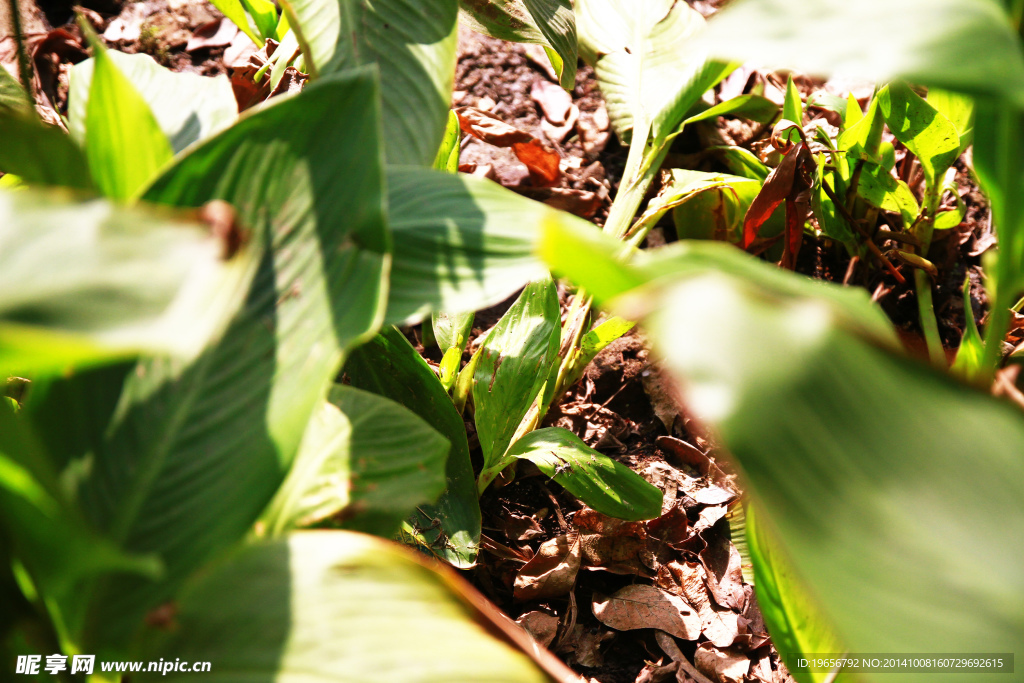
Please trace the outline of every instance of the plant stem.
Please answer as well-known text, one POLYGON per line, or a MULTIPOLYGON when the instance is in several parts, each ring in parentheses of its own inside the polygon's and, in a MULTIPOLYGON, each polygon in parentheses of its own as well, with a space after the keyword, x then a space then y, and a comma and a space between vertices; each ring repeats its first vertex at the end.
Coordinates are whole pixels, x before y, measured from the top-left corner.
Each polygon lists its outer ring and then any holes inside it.
POLYGON ((947 365, 934 311, 932 298, 931 281, 927 273, 922 270, 915 270, 915 277, 916 291, 919 308, 919 314, 929 356, 932 364, 941 369, 946 369, 947 365))
POLYGON ((31 64, 26 46, 19 3, 19 0, 8 0, 8 4, 11 15, 12 25, 17 51, 19 70, 19 76, 23 87, 28 94, 30 100, 34 102, 33 76, 31 64))

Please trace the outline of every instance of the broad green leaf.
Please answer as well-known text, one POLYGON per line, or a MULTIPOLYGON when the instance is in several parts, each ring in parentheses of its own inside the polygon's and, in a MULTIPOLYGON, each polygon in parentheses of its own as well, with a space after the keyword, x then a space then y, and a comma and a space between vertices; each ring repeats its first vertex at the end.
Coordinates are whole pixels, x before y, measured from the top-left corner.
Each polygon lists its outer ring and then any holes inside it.
POLYGON ((16 78, 9 73, 5 67, 0 66, 0 114, 6 114, 12 111, 24 114, 34 115, 33 105, 27 94, 16 78))
POLYGON ((548 373, 558 354, 560 331, 560 309, 555 284, 549 277, 529 284, 493 329, 481 347, 480 357, 475 369, 472 392, 475 409, 475 422, 483 454, 485 471, 498 463, 510 445, 510 441, 547 379, 548 373))
POLYGON ((744 118, 762 123, 771 123, 779 114, 779 107, 772 101, 762 96, 753 94, 746 94, 727 100, 685 119, 684 124, 689 124, 726 115, 744 118))
POLYGON ((960 137, 960 152, 964 151, 970 144, 972 140, 974 103, 971 97, 962 94, 938 88, 929 88, 927 98, 928 103, 955 126, 960 137))
MULTIPOLYGON (((755 577, 755 585, 757 600, 773 643, 784 660, 789 671, 799 683, 824 683, 831 675, 827 672, 812 672, 805 666, 800 666, 799 657, 811 654, 841 654, 847 651, 837 639, 819 607, 806 590, 788 558, 781 550, 762 516, 753 505, 746 511, 746 539, 755 577)), ((831 680, 849 680, 849 673, 831 680)))
POLYGON ((730 71, 732 67, 707 61, 704 54, 690 49, 688 43, 704 26, 704 18, 686 3, 672 0, 649 0, 639 3, 628 0, 580 0, 575 4, 581 44, 596 62, 595 69, 613 126, 621 138, 628 143, 634 129, 641 131, 644 138, 652 131, 655 139, 663 139, 674 131, 689 109, 711 87, 730 71))
POLYGON ((161 129, 151 108, 129 79, 124 75, 97 37, 92 32, 82 20, 83 29, 95 53, 92 78, 89 84, 88 104, 83 111, 85 133, 83 143, 91 174, 102 193, 116 200, 125 201, 136 198, 143 189, 172 158, 173 152, 169 139, 161 129))
POLYGON ((1019 41, 1002 8, 988 0, 860 0, 854 3, 831 0, 738 0, 712 18, 701 42, 714 56, 741 61, 754 61, 770 69, 785 68, 823 77, 836 72, 881 83, 902 77, 914 82, 968 92, 1003 96, 1024 105, 1024 58, 1019 41))
POLYGON ((763 183, 771 171, 760 159, 748 150, 740 147, 729 146, 709 147, 708 153, 714 153, 732 174, 746 178, 757 180, 763 183))
MULTIPOLYGON (((128 54, 108 50, 107 57, 126 78, 149 107, 159 127, 168 138, 175 153, 180 152, 189 145, 217 133, 231 125, 237 117, 238 108, 230 82, 226 76, 205 77, 185 72, 173 72, 157 63, 152 57, 144 54, 128 54)), ((91 86, 96 62, 96 58, 77 63, 70 72, 68 123, 72 138, 85 145, 91 86)))
POLYGON ((6 401, 0 401, 0 524, 3 528, 6 549, 24 567, 58 629, 64 629, 75 620, 84 603, 82 589, 84 580, 102 572, 118 571, 157 576, 162 569, 157 558, 132 556, 121 551, 91 528, 64 495, 40 442, 32 431, 6 401))
POLYGON ((916 199, 913 193, 905 182, 896 178, 882 166, 869 162, 864 162, 857 187, 857 194, 861 197, 870 205, 883 210, 901 214, 905 230, 909 228, 913 223, 920 210, 916 199))
POLYGON ((370 341, 354 350, 344 368, 353 386, 384 396, 403 405, 415 413, 450 442, 446 465, 447 488, 436 504, 421 505, 405 526, 405 530, 415 541, 455 566, 467 568, 475 563, 479 543, 481 519, 465 424, 431 369, 397 329, 390 327, 370 341))
MULTIPOLYGON (((725 174, 716 174, 672 168, 669 182, 660 196, 661 206, 672 208, 674 222, 679 238, 716 239, 738 242, 741 236, 744 215, 761 188, 761 181, 725 174)), ((763 232, 767 236, 782 230, 783 211, 778 211, 769 221, 763 232)), ((657 200, 652 200, 650 211, 654 209, 660 210, 657 200)))
POLYGON ((575 84, 577 57, 577 42, 576 21, 571 0, 459 0, 462 18, 473 30, 507 41, 540 44, 555 52, 556 58, 551 61, 563 87, 571 92, 575 84))
POLYGON ((854 97, 853 93, 849 93, 847 97, 847 105, 843 117, 842 131, 845 131, 855 124, 863 117, 864 113, 860 106, 858 100, 854 97))
POLYGON ((456 173, 458 169, 461 137, 459 122, 457 115, 452 109, 449 114, 444 134, 439 147, 432 167, 436 170, 456 173))
POLYGON ((837 113, 841 121, 845 121, 847 114, 847 109, 850 100, 847 98, 843 98, 823 90, 817 90, 807 99, 807 106, 819 108, 837 113))
POLYGON ((384 219, 376 76, 363 69, 310 85, 300 94, 265 107, 190 151, 153 184, 145 199, 178 206, 196 206, 217 198, 236 206, 239 222, 253 230, 253 239, 269 246, 245 302, 220 341, 187 366, 158 357, 142 362, 130 376, 106 441, 78 495, 93 522, 128 550, 157 553, 169 568, 164 582, 150 583, 114 577, 102 585, 82 632, 89 646, 100 650, 126 641, 147 610, 167 599, 185 577, 213 555, 245 535, 283 480, 309 421, 339 369, 345 349, 375 331, 382 313, 388 245, 384 219))
POLYGON ((390 167, 388 171, 389 222, 394 238, 395 250, 386 320, 393 323, 413 324, 425 318, 431 310, 459 313, 481 309, 504 300, 527 282, 545 276, 547 271, 532 254, 541 225, 546 220, 587 224, 583 220, 511 192, 488 180, 421 169, 390 167))
MULTIPOLYGON (((494 623, 452 588, 471 591, 453 577, 423 564, 414 554, 388 541, 344 531, 312 531, 290 534, 287 539, 245 547, 229 559, 209 568, 190 583, 177 600, 176 628, 167 630, 148 629, 140 658, 213 662, 212 671, 201 676, 215 682, 252 680, 300 683, 307 681, 337 681, 435 683, 457 681, 515 683, 546 683, 550 680, 525 653, 495 635, 494 623)), ((171 672, 167 675, 147 674, 138 680, 187 681, 196 675, 171 672)))
POLYGON ((928 183, 940 182, 945 171, 955 162, 960 150, 960 136, 956 127, 925 100, 915 93, 903 82, 893 84, 878 94, 879 108, 892 134, 919 158, 928 183))
POLYGON ((0 169, 6 173, 16 175, 25 183, 31 185, 57 186, 89 191, 94 189, 92 178, 84 152, 68 135, 55 126, 44 124, 33 115, 27 115, 11 110, 0 109, 0 139, 4 140, 0 148, 0 169))
POLYGON ((328 399, 313 415, 292 468, 264 516, 268 532, 277 535, 292 528, 310 525, 334 516, 345 528, 387 537, 394 535, 403 521, 421 504, 434 502, 445 488, 445 463, 449 450, 449 442, 411 411, 386 398, 348 386, 335 385, 328 399))
POLYGON ((626 334, 635 326, 634 322, 619 317, 613 316, 597 325, 583 336, 581 340, 579 365, 585 366, 612 342, 626 334))
POLYGON ((103 200, 76 202, 61 194, 22 191, 0 193, 0 374, 62 373, 77 366, 133 357, 141 352, 170 353, 184 359, 195 357, 240 305, 255 268, 255 250, 245 249, 238 257, 225 261, 221 259, 222 245, 205 226, 164 211, 118 208, 103 200))
POLYGON ((822 231, 827 236, 849 245, 856 242, 852 229, 843 215, 829 196, 828 191, 838 198, 846 198, 846 186, 840 172, 829 172, 825 170, 826 155, 817 155, 818 175, 817 181, 812 191, 812 209, 822 231))
POLYGON ((844 164, 840 164, 841 173, 845 179, 849 179, 857 160, 864 158, 871 160, 878 161, 879 150, 883 129, 883 118, 879 110, 879 100, 888 88, 883 88, 871 101, 866 112, 854 123, 848 126, 839 136, 836 141, 836 148, 841 151, 847 151, 844 164))
POLYGON ((377 64, 380 70, 383 106, 383 136, 387 163, 430 166, 434 160, 448 120, 456 57, 458 2, 454 0, 437 0, 411 3, 406 0, 284 0, 282 4, 302 45, 307 69, 315 76, 324 76, 360 65, 377 64))
MULTIPOLYGON (((871 321, 881 316, 864 294, 808 280, 749 259, 744 271, 729 264, 737 258, 717 244, 697 243, 667 252, 664 263, 634 268, 634 278, 652 285, 620 300, 615 309, 645 314, 645 326, 679 386, 688 409, 714 431, 739 465, 750 495, 774 522, 782 546, 849 652, 1012 652, 1024 639, 1024 589, 1018 564, 1024 548, 1024 465, 1015 446, 1024 440, 1024 419, 1016 409, 902 356, 889 333, 881 337, 871 321), (949 553, 949 547, 970 547, 971 553, 949 553), (893 411, 895 404, 914 406, 913 411, 893 411)), ((905 674, 906 680, 933 680, 931 674, 905 674)), ((563 272, 574 273, 566 258, 563 272)))
POLYGON ((255 29, 240 0, 211 0, 211 3, 253 41, 257 46, 262 47, 265 42, 258 29, 255 29))
POLYGON ((509 450, 505 460, 524 459, 531 461, 542 471, 591 508, 611 517, 632 521, 651 519, 660 515, 662 506, 662 492, 629 468, 589 447, 576 435, 563 428, 553 427, 533 431, 517 441, 509 450))

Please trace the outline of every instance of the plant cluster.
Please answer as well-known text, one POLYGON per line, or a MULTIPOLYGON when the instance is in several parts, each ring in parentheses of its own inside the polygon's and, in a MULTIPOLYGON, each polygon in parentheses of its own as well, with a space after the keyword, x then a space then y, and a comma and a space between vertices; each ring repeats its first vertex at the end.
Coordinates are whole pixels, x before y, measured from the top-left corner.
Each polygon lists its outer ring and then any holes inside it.
POLYGON ((796 664, 799 652, 1012 652, 1024 639, 1020 560, 1024 553, 1024 420, 1018 410, 981 392, 1000 367, 1011 307, 1024 288, 1024 4, 1016 0, 866 0, 854 5, 738 0, 711 21, 675 0, 280 0, 223 0, 213 3, 257 44, 281 41, 255 78, 279 81, 290 66, 310 75, 308 87, 239 114, 228 80, 173 73, 144 56, 108 52, 82 21, 94 57, 72 68, 66 131, 39 121, 29 93, 0 68, 0 367, 8 387, 0 408, 0 588, 12 606, 2 645, 9 650, 97 654, 107 658, 211 660, 224 680, 250 675, 283 680, 568 680, 564 665, 531 650, 458 579, 388 540, 397 537, 457 567, 473 566, 480 542, 480 494, 525 459, 596 511, 631 521, 659 516, 662 493, 628 468, 542 420, 598 353, 641 321, 691 412, 734 459, 750 492, 747 532, 759 600, 775 644, 801 683, 824 678, 796 664), (563 87, 571 88, 580 57, 595 69, 617 135, 630 149, 623 178, 604 228, 457 172, 460 118, 449 110, 458 18, 501 39, 542 44, 563 87), (933 237, 964 216, 948 170, 972 143, 975 171, 992 203, 1000 250, 985 263, 991 309, 983 338, 972 318, 952 369, 948 368, 931 305, 933 237), (932 367, 908 357, 889 321, 861 290, 820 283, 791 272, 807 236, 827 237, 869 267, 913 278, 932 367), (791 79, 782 110, 756 91, 711 106, 703 96, 750 58, 815 74, 849 70, 881 84, 863 110, 855 99, 802 99, 791 79), (712 150, 730 174, 665 167, 681 133, 727 114, 772 127, 769 163, 736 146, 712 150), (521 291, 464 363, 475 312, 521 291), (638 250, 649 230, 670 210, 682 241, 658 250, 638 250), (398 327, 419 324, 444 354, 435 373, 398 327), (840 126, 804 126, 808 107, 832 110, 840 126), (551 271, 578 288, 563 316, 551 271), (473 471, 465 418, 475 421, 483 467, 473 471), (781 269, 734 246, 779 260, 781 269))

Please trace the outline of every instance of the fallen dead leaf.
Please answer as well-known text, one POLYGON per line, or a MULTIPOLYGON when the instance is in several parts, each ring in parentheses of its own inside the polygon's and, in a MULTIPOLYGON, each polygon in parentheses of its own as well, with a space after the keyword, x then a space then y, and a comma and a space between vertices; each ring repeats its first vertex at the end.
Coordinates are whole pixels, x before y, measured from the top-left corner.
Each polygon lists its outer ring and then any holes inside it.
POLYGON ((694 607, 700 617, 702 632, 709 641, 720 647, 728 647, 735 642, 739 634, 739 614, 729 609, 713 604, 709 597, 706 582, 706 572, 701 564, 673 562, 659 568, 659 586, 671 590, 666 584, 670 580, 676 586, 688 603, 694 607), (670 574, 671 580, 664 575, 670 574))
POLYGON ((637 676, 635 683, 662 683, 671 679, 676 679, 676 673, 679 668, 678 662, 671 661, 669 664, 658 664, 646 662, 645 666, 637 676))
POLYGON ((238 31, 230 44, 226 49, 223 57, 223 61, 226 67, 231 68, 243 66, 247 63, 251 54, 257 52, 258 48, 244 32, 238 31))
POLYGON ((581 550, 580 535, 573 533, 559 536, 542 544, 534 557, 519 570, 514 582, 514 598, 519 601, 544 599, 561 596, 571 591, 581 564, 581 550))
POLYGON ((709 591, 719 605, 741 612, 745 604, 744 583, 741 568, 742 559, 738 551, 729 539, 722 535, 702 532, 702 537, 707 543, 707 547, 698 554, 707 574, 707 583, 709 591))
POLYGON ((561 125, 566 123, 573 105, 571 95, 561 87, 541 78, 536 78, 531 86, 530 98, 539 105, 545 119, 552 124, 561 125))
POLYGON ((619 630, 629 630, 649 628, 658 629, 687 640, 696 640, 701 634, 701 623, 698 614, 683 598, 651 585, 635 584, 621 589, 610 597, 602 597, 595 594, 592 607, 595 617, 606 625, 619 630))
POLYGON ((679 415, 679 411, 676 391, 667 378, 655 367, 650 367, 641 374, 644 390, 650 400, 654 414, 664 425, 668 433, 672 434, 676 419, 679 415))
POLYGON ((559 166, 560 156, 555 152, 547 149, 533 136, 506 123, 486 112, 472 107, 461 107, 454 110, 459 120, 461 131, 493 146, 511 148, 515 155, 527 168, 534 185, 538 187, 550 187, 558 183, 561 176, 559 166))
POLYGON ((239 31, 237 27, 227 18, 222 18, 207 23, 194 30, 186 45, 186 51, 191 52, 202 48, 223 47, 231 45, 239 31))
POLYGON ((675 641, 669 634, 659 630, 655 632, 655 639, 661 649, 674 661, 678 663, 679 667, 677 674, 677 680, 681 683, 688 683, 691 679, 697 683, 713 683, 703 674, 683 655, 675 641))
POLYGON ((615 635, 611 632, 602 629, 595 632, 576 626, 580 631, 576 639, 575 651, 574 656, 577 663, 581 666, 589 668, 598 668, 604 666, 604 657, 600 650, 601 644, 615 635))
POLYGON ((301 91, 309 77, 307 74, 300 72, 295 66, 287 66, 276 88, 271 91, 269 97, 273 97, 284 94, 288 94, 301 91))
POLYGON ((580 531, 580 537, 583 566, 602 569, 617 574, 634 574, 651 578, 656 561, 648 546, 648 538, 645 526, 640 522, 627 522, 608 517, 588 508, 577 513, 572 520, 580 531))
POLYGON ((549 647, 553 641, 557 633, 559 622, 557 617, 538 610, 525 613, 516 619, 516 623, 523 627, 538 643, 545 647, 549 647))
POLYGON ((647 531, 650 537, 655 538, 671 546, 677 545, 686 541, 690 537, 689 522, 685 510, 681 504, 676 504, 661 516, 646 522, 647 531))
POLYGON ((750 669, 751 662, 747 655, 717 648, 710 643, 703 643, 698 646, 695 656, 695 664, 700 671, 720 683, 742 683, 750 669))

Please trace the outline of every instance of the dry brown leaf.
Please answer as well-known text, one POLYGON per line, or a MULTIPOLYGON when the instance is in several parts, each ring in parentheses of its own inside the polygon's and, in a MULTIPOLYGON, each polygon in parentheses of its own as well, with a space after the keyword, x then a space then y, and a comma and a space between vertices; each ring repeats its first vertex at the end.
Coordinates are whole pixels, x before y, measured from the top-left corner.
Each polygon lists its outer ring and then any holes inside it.
POLYGON ((659 630, 655 632, 655 640, 661 648, 671 659, 679 664, 679 669, 677 673, 677 680, 680 683, 690 683, 691 680, 697 683, 713 683, 703 674, 683 655, 675 641, 669 634, 659 630))
POLYGON ((727 514, 727 507, 723 505, 705 507, 700 511, 698 521, 693 524, 693 532, 698 534, 712 527, 727 514))
POLYGON ((202 48, 223 47, 230 46, 240 30, 227 18, 222 18, 207 23, 197 28, 189 39, 185 48, 188 53, 202 48))
POLYGON ((251 54, 257 52, 258 48, 244 32, 239 31, 235 36, 230 44, 226 49, 223 56, 223 62, 227 68, 232 68, 243 66, 247 63, 251 54))
POLYGON ((294 66, 287 66, 283 75, 276 88, 270 93, 269 97, 292 93, 300 91, 304 86, 309 77, 308 75, 301 72, 294 66))
POLYGON ((700 617, 702 632, 715 646, 726 647, 733 645, 739 634, 739 614, 729 609, 718 606, 710 600, 706 583, 706 573, 702 565, 696 564, 673 562, 659 569, 659 585, 665 587, 662 580, 666 569, 672 575, 672 579, 685 599, 696 609, 700 617))
POLYGON ((679 413, 677 392, 670 382, 657 367, 651 366, 641 374, 644 390, 650 400, 654 414, 663 424, 669 434, 673 433, 673 428, 679 413))
POLYGON ((695 664, 700 671, 720 683, 742 683, 750 669, 751 662, 747 655, 720 649, 709 643, 702 643, 698 648, 695 655, 695 664))
POLYGON ((604 666, 604 658, 600 650, 601 644, 614 636, 613 632, 602 630, 594 632, 577 627, 581 629, 577 637, 574 656, 577 663, 581 666, 589 668, 598 668, 604 666))
POLYGON ((686 541, 690 535, 689 522, 685 510, 681 504, 677 504, 660 516, 645 523, 649 535, 669 545, 677 545, 686 541))
POLYGON ((557 617, 538 610, 528 612, 520 616, 516 621, 525 630, 539 643, 545 647, 549 647, 553 641, 557 633, 559 622, 557 617))
POLYGON ((770 648, 764 648, 760 653, 751 655, 755 658, 750 669, 749 676, 763 683, 774 683, 774 673, 771 666, 770 648))
POLYGON ((579 534, 572 533, 560 536, 543 543, 538 550, 536 556, 521 568, 514 581, 514 598, 519 601, 544 599, 561 596, 571 591, 581 564, 581 546, 579 534))
POLYGON ((709 591, 719 605, 738 611, 742 611, 746 602, 741 567, 741 556, 730 540, 719 534, 701 534, 708 546, 698 554, 707 574, 707 583, 709 591))
POLYGON ((637 676, 635 683, 662 683, 676 678, 676 673, 679 668, 678 662, 671 661, 667 664, 655 664, 650 662, 646 662, 645 666, 637 676))
POLYGON ((644 524, 640 522, 627 522, 608 517, 588 508, 580 511, 575 515, 573 522, 580 531, 581 549, 584 567, 599 568, 616 574, 634 574, 647 577, 651 576, 655 563, 654 557, 648 546, 648 536, 644 524))
POLYGON ((651 585, 635 584, 619 590, 612 597, 601 597, 596 594, 592 606, 595 617, 603 623, 618 630, 630 630, 647 628, 658 629, 677 637, 689 640, 696 640, 701 634, 701 623, 698 614, 683 598, 651 585))
POLYGON ((561 176, 559 165, 560 158, 558 154, 546 148, 533 136, 506 123, 488 113, 472 107, 461 107, 454 110, 459 120, 461 131, 493 146, 511 148, 517 157, 527 168, 534 185, 538 187, 549 187, 557 184, 561 176))
POLYGON ((545 119, 552 124, 559 125, 566 123, 573 105, 571 95, 561 87, 543 79, 537 78, 532 85, 530 95, 531 99, 540 106, 545 119))

